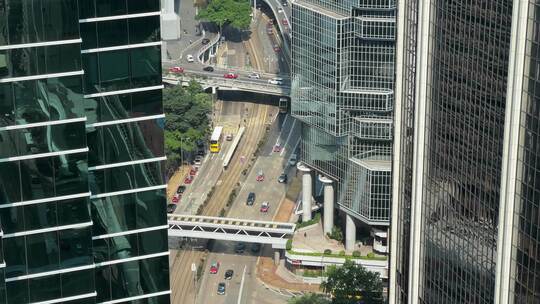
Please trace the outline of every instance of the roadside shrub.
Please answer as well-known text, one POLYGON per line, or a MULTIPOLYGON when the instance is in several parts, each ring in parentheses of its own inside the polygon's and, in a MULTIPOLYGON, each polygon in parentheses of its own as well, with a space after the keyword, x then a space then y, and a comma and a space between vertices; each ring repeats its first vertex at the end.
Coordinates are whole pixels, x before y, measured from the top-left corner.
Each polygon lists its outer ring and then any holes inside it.
POLYGON ((221 210, 219 214, 220 217, 223 217, 225 215, 226 211, 224 208, 222 209, 221 210))
POLYGON ((371 252, 367 254, 367 257, 370 258, 370 259, 375 257, 375 254, 371 252))
POLYGON ((329 238, 336 240, 340 242, 344 241, 343 240, 343 233, 340 227, 338 226, 334 226, 331 231, 331 233, 327 234, 329 238))
POLYGON ((346 254, 347 253, 343 250, 342 249, 339 253, 340 256, 345 256, 346 254))
POLYGON ((360 258, 361 257, 361 253, 358 251, 356 250, 352 252, 352 256, 356 258, 360 258))
POLYGON ((291 250, 292 248, 292 239, 288 239, 286 243, 286 250, 291 250))
POLYGON ((332 252, 330 249, 325 249, 324 252, 325 255, 329 255, 333 253, 332 252))

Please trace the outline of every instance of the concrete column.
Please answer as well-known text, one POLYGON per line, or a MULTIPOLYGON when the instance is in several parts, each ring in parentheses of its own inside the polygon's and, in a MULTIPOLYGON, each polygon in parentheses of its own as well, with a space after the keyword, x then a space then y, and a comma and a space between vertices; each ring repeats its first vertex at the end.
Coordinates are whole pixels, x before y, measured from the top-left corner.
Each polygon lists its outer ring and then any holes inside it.
POLYGON ((279 265, 280 261, 280 251, 281 250, 277 249, 274 252, 274 261, 275 265, 279 265))
POLYGON ((346 214, 346 219, 345 240, 345 248, 347 251, 351 251, 355 250, 356 232, 356 226, 352 217, 348 214, 346 214))
POLYGON ((324 191, 324 214, 323 223, 324 233, 330 233, 334 225, 334 191, 332 183, 332 180, 326 177, 319 175, 319 180, 323 183, 324 191))
POLYGON ((312 219, 312 184, 311 169, 310 169, 302 163, 298 161, 297 168, 302 174, 302 211, 303 209, 302 220, 303 222, 308 221, 312 219))

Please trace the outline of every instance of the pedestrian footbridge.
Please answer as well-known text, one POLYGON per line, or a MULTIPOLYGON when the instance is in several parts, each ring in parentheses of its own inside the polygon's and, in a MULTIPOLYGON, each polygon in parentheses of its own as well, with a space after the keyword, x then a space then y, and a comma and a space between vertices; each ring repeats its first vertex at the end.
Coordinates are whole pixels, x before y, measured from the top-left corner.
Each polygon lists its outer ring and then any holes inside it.
POLYGON ((279 249, 285 249, 287 240, 292 237, 295 230, 296 225, 292 223, 250 220, 231 218, 203 216, 176 214, 168 214, 168 221, 169 228, 168 233, 169 238, 185 237, 246 242, 252 243, 269 244, 274 248, 279 249))

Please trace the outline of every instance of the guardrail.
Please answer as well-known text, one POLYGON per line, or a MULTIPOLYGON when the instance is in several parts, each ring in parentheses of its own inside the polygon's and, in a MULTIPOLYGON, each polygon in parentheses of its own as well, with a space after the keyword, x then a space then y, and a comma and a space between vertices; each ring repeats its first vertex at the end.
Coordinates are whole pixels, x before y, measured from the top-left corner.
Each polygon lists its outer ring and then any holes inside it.
POLYGON ((210 42, 202 47, 197 54, 197 58, 198 60, 201 64, 205 64, 202 60, 202 58, 201 58, 206 51, 212 47, 217 43, 218 43, 221 37, 221 33, 219 31, 216 36, 212 39, 211 38, 210 42))
POLYGON ((234 139, 232 144, 227 153, 225 159, 223 163, 223 167, 226 168, 228 165, 233 156, 236 149, 245 130, 245 127, 241 126, 239 130, 234 139))

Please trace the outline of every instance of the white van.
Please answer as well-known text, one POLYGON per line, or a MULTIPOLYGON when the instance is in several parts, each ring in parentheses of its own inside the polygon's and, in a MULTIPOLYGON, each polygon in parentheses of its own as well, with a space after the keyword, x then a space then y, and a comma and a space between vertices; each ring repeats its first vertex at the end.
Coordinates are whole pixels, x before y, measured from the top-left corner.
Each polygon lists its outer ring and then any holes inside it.
POLYGON ((292 154, 289 160, 289 165, 293 166, 296 165, 297 161, 297 154, 292 154))
POLYGON ((193 55, 189 54, 188 56, 187 54, 187 61, 190 63, 194 62, 194 59, 193 55))

